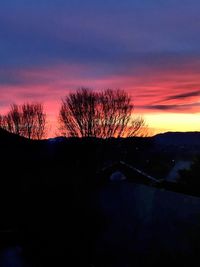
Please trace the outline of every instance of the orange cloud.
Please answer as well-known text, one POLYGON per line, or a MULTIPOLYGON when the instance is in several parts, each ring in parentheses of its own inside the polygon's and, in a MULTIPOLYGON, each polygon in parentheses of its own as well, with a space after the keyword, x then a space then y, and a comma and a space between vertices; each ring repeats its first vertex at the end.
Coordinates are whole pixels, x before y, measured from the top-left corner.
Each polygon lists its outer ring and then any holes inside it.
POLYGON ((145 115, 148 125, 159 130, 163 129, 170 130, 197 130, 198 113, 200 112, 200 82, 198 62, 193 62, 173 69, 143 68, 137 69, 137 73, 130 69, 127 73, 111 74, 102 74, 95 69, 84 65, 58 65, 53 68, 44 67, 39 69, 14 70, 6 73, 7 77, 2 76, 5 74, 0 71, 0 90, 1 94, 0 105, 0 112, 3 113, 9 109, 9 105, 14 102, 19 104, 28 101, 39 101, 44 103, 50 125, 52 125, 49 131, 49 136, 55 135, 57 128, 57 119, 61 99, 70 91, 79 88, 83 86, 101 90, 107 88, 121 88, 127 90, 132 96, 133 102, 135 106, 135 112, 145 115), (184 121, 184 116, 194 122, 195 128, 191 125, 182 123, 174 123, 181 118, 173 114, 182 114, 181 120, 184 121), (167 123, 163 123, 164 119, 167 123))

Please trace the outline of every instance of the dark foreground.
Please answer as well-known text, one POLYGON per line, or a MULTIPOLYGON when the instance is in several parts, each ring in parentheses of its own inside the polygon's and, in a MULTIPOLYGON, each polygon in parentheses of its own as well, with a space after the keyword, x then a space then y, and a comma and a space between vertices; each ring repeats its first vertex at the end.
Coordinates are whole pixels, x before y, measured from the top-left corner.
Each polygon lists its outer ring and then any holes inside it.
POLYGON ((17 214, 16 228, 11 231, 1 233, 0 267, 27 267, 66 266, 94 266, 101 267, 105 266, 116 267, 167 266, 171 265, 182 266, 196 266, 200 250, 200 197, 189 196, 148 186, 125 181, 118 182, 109 182, 94 190, 81 199, 72 201, 71 191, 66 194, 60 189, 59 194, 55 190, 41 195, 37 191, 37 194, 26 196, 27 209, 21 209, 21 214, 17 214))
POLYGON ((168 266, 174 264, 178 266, 193 266, 196 260, 198 262, 200 250, 200 208, 199 197, 194 197, 148 186, 126 182, 116 182, 102 181, 99 172, 104 166, 119 160, 145 167, 147 151, 150 158, 158 162, 146 168, 161 175, 165 165, 160 165, 160 155, 164 155, 162 159, 164 163, 171 162, 171 152, 166 155, 160 150, 156 153, 151 140, 147 139, 140 141, 136 139, 120 141, 85 140, 64 140, 33 142, 5 134, 0 140, 1 153, 0 158, 1 175, 0 188, 0 267, 17 267, 84 266, 97 267, 168 266))

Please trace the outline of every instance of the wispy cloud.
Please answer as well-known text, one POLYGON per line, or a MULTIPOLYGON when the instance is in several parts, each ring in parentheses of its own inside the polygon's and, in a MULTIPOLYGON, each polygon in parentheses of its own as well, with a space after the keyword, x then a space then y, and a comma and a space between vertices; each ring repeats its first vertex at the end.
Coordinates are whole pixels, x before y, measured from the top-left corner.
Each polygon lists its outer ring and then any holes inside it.
POLYGON ((183 104, 176 104, 178 105, 172 104, 170 105, 166 104, 158 105, 140 106, 140 108, 148 110, 153 110, 164 111, 182 113, 182 112, 187 113, 194 113, 198 112, 196 110, 197 107, 199 110, 200 104, 200 102, 195 102, 197 103, 183 104))
MULTIPOLYGON (((155 101, 151 104, 153 104, 153 107, 156 103, 167 102, 165 101, 175 100, 179 101, 183 99, 185 99, 183 100, 191 98, 193 97, 200 96, 200 90, 195 90, 191 92, 189 92, 181 93, 173 95, 168 96, 164 98, 158 99, 160 100, 155 101)), ((185 89, 187 90, 188 88, 186 87, 185 89)), ((157 105, 160 106, 164 106, 162 105, 157 105)))
POLYGON ((200 90, 198 90, 196 91, 183 93, 174 95, 167 97, 164 99, 165 101, 172 100, 187 98, 193 97, 195 96, 199 96, 200 94, 200 90))

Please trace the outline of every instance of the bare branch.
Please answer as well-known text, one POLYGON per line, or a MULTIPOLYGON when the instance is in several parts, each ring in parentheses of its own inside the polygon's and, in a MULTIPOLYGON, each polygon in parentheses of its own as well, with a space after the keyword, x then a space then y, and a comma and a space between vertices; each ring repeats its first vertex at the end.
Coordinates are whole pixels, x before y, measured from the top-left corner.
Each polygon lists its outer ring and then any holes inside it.
POLYGON ((10 111, 4 116, 1 116, 1 127, 13 133, 26 137, 30 139, 41 139, 45 136, 46 132, 46 115, 44 112, 42 104, 38 103, 28 103, 21 105, 17 105, 15 104, 11 105, 10 111))
POLYGON ((86 137, 99 137, 103 138, 116 137, 126 137, 136 135, 145 124, 143 118, 133 118, 132 114, 133 112, 133 106, 131 102, 131 98, 124 90, 116 89, 118 90, 107 89, 100 93, 95 92, 87 88, 82 88, 74 93, 70 93, 62 102, 59 115, 60 130, 62 128, 62 133, 67 136, 86 137))

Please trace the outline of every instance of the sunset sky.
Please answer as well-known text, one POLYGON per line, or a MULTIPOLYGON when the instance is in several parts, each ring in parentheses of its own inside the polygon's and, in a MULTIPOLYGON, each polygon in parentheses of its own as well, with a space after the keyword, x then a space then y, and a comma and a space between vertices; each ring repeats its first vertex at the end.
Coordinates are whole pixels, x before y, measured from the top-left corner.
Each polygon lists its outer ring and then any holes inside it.
POLYGON ((56 121, 61 100, 67 93, 81 87, 90 87, 95 89, 116 88, 125 89, 131 94, 135 108, 135 113, 143 115, 149 126, 157 132, 162 131, 185 131, 200 130, 200 0, 77 0, 0 0, 0 114, 8 111, 10 104, 15 103, 19 104, 28 101, 38 101, 43 102, 51 125, 51 136, 56 133, 56 121))

